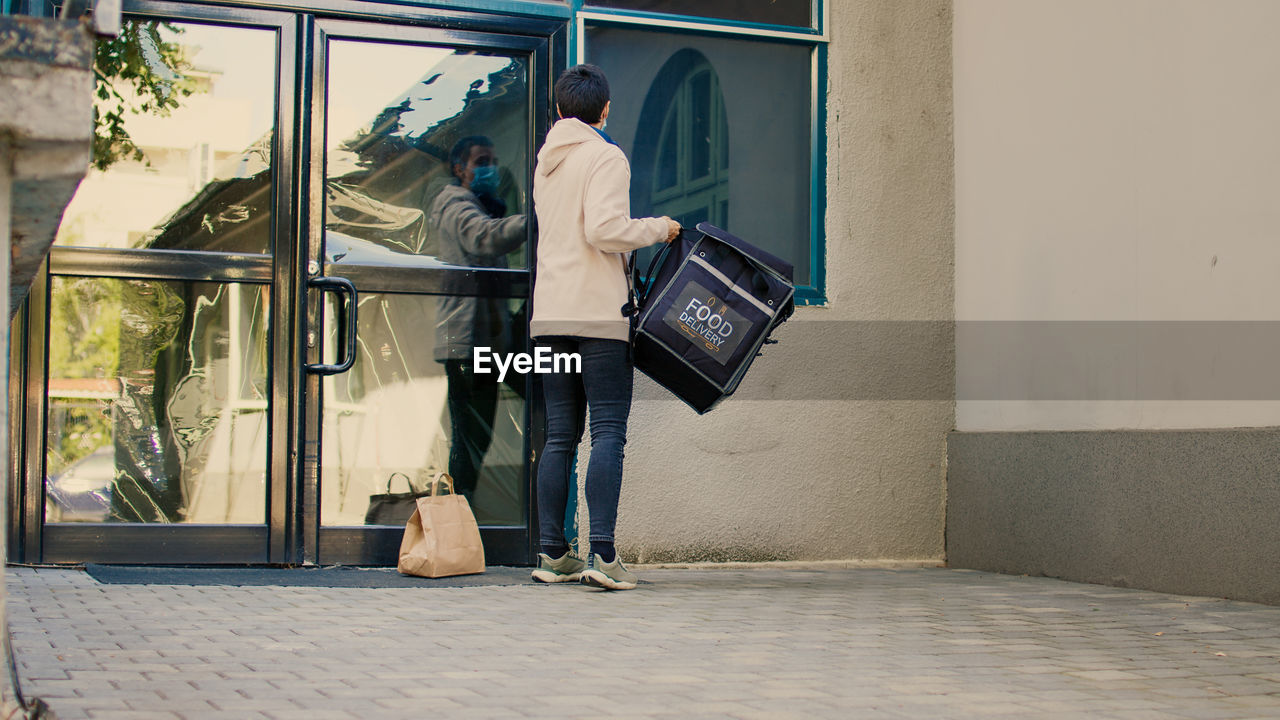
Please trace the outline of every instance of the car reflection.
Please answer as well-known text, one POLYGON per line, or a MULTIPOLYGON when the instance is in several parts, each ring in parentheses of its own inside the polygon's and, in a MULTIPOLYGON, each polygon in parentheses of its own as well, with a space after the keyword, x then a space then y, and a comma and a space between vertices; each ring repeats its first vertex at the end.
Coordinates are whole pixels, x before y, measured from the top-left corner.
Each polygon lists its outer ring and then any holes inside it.
POLYGON ((48 478, 46 485, 46 520, 50 522, 106 522, 110 511, 112 488, 116 473, 115 450, 110 446, 104 446, 75 462, 62 471, 48 478))

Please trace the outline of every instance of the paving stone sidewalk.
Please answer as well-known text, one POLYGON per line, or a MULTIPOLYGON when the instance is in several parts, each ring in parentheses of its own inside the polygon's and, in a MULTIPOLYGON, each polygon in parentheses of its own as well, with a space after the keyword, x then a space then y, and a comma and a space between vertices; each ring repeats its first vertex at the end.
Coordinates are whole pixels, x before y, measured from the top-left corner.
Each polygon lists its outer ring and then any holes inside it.
POLYGON ((8 569, 8 611, 25 691, 48 701, 60 718, 522 718, 994 718, 1280 718, 1280 607, 946 569, 649 569, 635 592, 606 593, 579 586, 502 586, 457 588, 367 589, 102 585, 78 570, 8 569))

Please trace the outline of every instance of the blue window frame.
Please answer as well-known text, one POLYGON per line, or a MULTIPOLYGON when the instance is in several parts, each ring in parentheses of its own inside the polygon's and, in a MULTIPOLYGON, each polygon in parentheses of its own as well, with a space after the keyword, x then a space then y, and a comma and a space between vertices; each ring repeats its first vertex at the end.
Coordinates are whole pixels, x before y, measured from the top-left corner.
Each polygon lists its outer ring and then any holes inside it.
POLYGON ((758 26, 770 26, 812 28, 817 27, 819 3, 812 0, 773 0, 745 3, 740 0, 585 0, 586 6, 591 9, 619 10, 641 12, 658 17, 684 16, 694 17, 713 22, 741 23, 758 26))
POLYGON ((600 65, 610 77, 614 100, 608 131, 632 159, 634 214, 672 215, 688 227, 705 218, 795 263, 799 304, 825 303, 825 143, 826 15, 821 3, 814 3, 812 28, 800 28, 590 7, 575 3, 569 63, 590 62, 600 65))

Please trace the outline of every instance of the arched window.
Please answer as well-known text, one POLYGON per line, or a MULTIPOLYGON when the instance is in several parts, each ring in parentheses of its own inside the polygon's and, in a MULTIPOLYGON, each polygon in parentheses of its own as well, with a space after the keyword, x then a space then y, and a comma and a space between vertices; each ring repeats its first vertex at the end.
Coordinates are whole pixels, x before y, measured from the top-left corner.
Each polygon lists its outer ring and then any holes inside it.
POLYGON ((729 134, 724 102, 716 72, 703 53, 687 48, 673 54, 656 76, 644 103, 637 137, 635 157, 642 159, 633 184, 633 205, 639 214, 672 216, 687 228, 705 220, 725 228, 729 215, 729 134))

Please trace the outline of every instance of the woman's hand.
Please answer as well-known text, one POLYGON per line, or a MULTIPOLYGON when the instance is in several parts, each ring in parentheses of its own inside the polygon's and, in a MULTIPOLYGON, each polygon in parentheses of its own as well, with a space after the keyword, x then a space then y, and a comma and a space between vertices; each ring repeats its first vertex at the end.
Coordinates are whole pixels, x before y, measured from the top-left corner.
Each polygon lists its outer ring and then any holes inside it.
POLYGON ((670 243, 679 236, 681 229, 681 225, 676 221, 669 217, 664 216, 664 218, 668 224, 668 232, 667 236, 663 242, 670 243))

